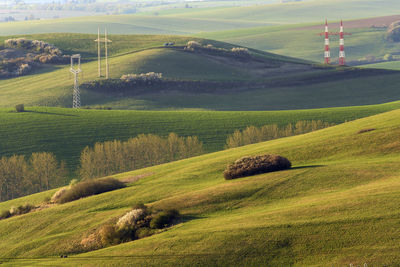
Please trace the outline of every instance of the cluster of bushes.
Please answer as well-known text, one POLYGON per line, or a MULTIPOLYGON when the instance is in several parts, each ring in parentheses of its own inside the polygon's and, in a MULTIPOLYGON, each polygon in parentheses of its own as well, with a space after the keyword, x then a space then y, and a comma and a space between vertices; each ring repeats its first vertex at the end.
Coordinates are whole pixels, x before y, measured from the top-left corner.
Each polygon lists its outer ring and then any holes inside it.
POLYGON ((125 141, 114 140, 101 143, 96 143, 93 148, 87 147, 82 151, 80 161, 80 176, 85 179, 88 178, 102 177, 121 172, 133 170, 181 159, 199 155, 203 153, 203 146, 196 136, 180 137, 172 132, 165 138, 150 134, 146 135, 143 134, 125 141))
POLYGON ((131 241, 149 236, 164 228, 173 224, 181 216, 177 210, 154 211, 142 204, 138 204, 133 207, 133 209, 118 219, 115 223, 111 223, 104 225, 98 230, 82 240, 80 244, 86 250, 92 250, 131 241))
POLYGON ((150 72, 149 73, 137 74, 130 74, 122 75, 120 79, 125 82, 132 83, 148 83, 158 82, 162 80, 162 73, 158 73, 150 72))
POLYGON ((291 163, 288 159, 278 155, 271 155, 267 154, 267 155, 256 156, 244 157, 235 161, 233 164, 228 165, 226 169, 223 174, 225 179, 227 180, 264 173, 282 170, 289 169, 291 168, 291 163))
POLYGON ((13 58, 11 59, 3 60, 0 64, 0 77, 7 78, 7 77, 20 76, 28 74, 32 69, 32 64, 28 63, 27 62, 26 58, 13 58))
POLYGON ((397 22, 394 22, 388 27, 386 35, 386 39, 393 42, 400 42, 400 21, 395 21, 397 22))
POLYGON ((123 188, 126 187, 124 183, 116 179, 112 178, 104 178, 106 179, 90 180, 82 181, 78 183, 74 180, 70 184, 69 188, 63 188, 58 191, 52 196, 51 201, 55 203, 59 203, 61 204, 69 202, 80 199, 86 197, 103 193, 123 188))
POLYGON ((56 47, 55 46, 42 41, 36 40, 31 40, 23 38, 16 38, 12 39, 8 39, 4 41, 4 46, 8 48, 22 49, 36 53, 42 53, 61 56, 62 52, 56 47))
POLYGON ((230 55, 246 57, 250 56, 250 54, 247 48, 239 47, 235 47, 230 50, 223 48, 216 47, 211 44, 203 45, 200 43, 196 41, 189 41, 185 47, 184 46, 184 50, 193 52, 198 51, 205 51, 208 53, 219 55, 230 55))
POLYGON ((0 213, 0 220, 3 219, 9 218, 10 217, 24 214, 29 213, 32 209, 36 208, 34 206, 29 204, 24 204, 26 205, 21 205, 17 207, 18 208, 13 207, 9 210, 6 210, 0 213))
POLYGON ((81 88, 92 91, 115 92, 123 92, 130 91, 134 88, 138 88, 145 86, 145 87, 149 86, 162 84, 163 80, 161 73, 148 72, 150 73, 138 74, 130 74, 122 75, 120 79, 116 79, 96 80, 85 83, 81 85, 81 88))
POLYGON ((249 52, 247 48, 241 47, 235 47, 230 50, 234 53, 236 53, 242 55, 249 55, 249 52))
POLYGON ((299 121, 294 124, 289 124, 284 127, 280 127, 275 124, 271 125, 267 125, 260 127, 250 126, 245 129, 241 131, 237 130, 232 134, 227 137, 225 148, 232 148, 246 145, 261 142, 275 139, 285 137, 306 133, 321 129, 328 127, 335 125, 334 124, 321 121, 322 120, 313 121, 299 121))
POLYGON ((14 39, 9 39, 4 41, 4 47, 10 49, 15 49, 23 52, 24 56, 12 56, 8 58, 2 58, 2 62, 0 64, 0 77, 6 78, 11 77, 24 75, 28 73, 35 67, 41 64, 45 64, 52 63, 50 64, 66 63, 70 60, 69 56, 63 55, 61 51, 55 46, 42 41, 25 39, 26 38, 18 38, 14 39))
POLYGON ((54 155, 55 154, 43 152, 44 153, 34 153, 28 159, 23 156, 18 156, 4 157, 0 158, 0 201, 5 201, 25 195, 47 190, 64 184, 67 174, 66 168, 63 162, 59 163, 54 155))

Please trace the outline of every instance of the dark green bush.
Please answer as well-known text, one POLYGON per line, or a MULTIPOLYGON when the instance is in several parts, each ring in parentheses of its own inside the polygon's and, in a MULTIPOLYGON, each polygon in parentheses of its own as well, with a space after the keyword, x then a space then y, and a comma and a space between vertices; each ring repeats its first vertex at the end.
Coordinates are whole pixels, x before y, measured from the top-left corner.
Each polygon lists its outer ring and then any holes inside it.
POLYGON ((144 228, 140 228, 136 231, 135 235, 136 233, 136 238, 139 239, 153 235, 155 230, 152 229, 147 227, 142 227, 144 228))
POLYGON ((11 212, 12 216, 16 215, 20 215, 28 213, 33 209, 34 209, 34 206, 30 204, 26 204, 24 205, 18 206, 16 209, 11 212))
POLYGON ((30 204, 24 204, 26 205, 21 205, 16 208, 14 208, 14 207, 9 210, 6 210, 1 213, 0 214, 0 219, 5 219, 13 216, 20 215, 28 213, 33 209, 36 207, 30 204))
POLYGON ((116 229, 113 225, 109 224, 105 224, 99 231, 100 239, 103 246, 107 246, 117 244, 119 243, 119 233, 117 233, 116 229))
POLYGON ((95 195, 114 190, 124 188, 125 184, 122 182, 113 178, 105 178, 107 179, 89 180, 80 182, 73 186, 62 195, 57 201, 59 203, 64 203, 76 200, 82 198, 90 196, 95 195))
POLYGON ((291 162, 287 159, 278 155, 270 155, 265 155, 250 157, 245 157, 240 159, 229 165, 224 172, 224 176, 226 180, 258 174, 276 171, 283 170, 291 168, 291 162))
POLYGON ((154 229, 161 229, 171 224, 172 224, 172 222, 178 218, 180 214, 179 213, 177 210, 173 209, 165 211, 163 211, 159 213, 154 216, 150 223, 150 227, 154 229))
POLYGON ((25 111, 24 106, 24 104, 19 104, 15 106, 16 112, 24 112, 25 111))

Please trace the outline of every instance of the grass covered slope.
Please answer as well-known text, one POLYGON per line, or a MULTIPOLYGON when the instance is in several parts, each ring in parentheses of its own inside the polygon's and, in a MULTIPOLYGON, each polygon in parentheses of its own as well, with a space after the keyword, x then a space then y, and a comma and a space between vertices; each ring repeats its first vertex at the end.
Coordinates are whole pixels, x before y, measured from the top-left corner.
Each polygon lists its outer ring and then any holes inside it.
MULTIPOLYGON (((304 59, 323 63, 324 37, 317 34, 324 32, 324 20, 322 19, 319 23, 305 24, 296 24, 284 26, 261 27, 244 29, 237 29, 218 32, 207 32, 196 35, 203 38, 209 38, 231 43, 282 55, 304 59), (296 39, 296 42, 291 41, 296 39)), ((346 58, 348 62, 360 60, 370 57, 383 58, 385 54, 391 53, 396 54, 399 48, 398 43, 393 43, 389 42, 385 39, 387 28, 370 27, 374 24, 375 19, 358 20, 366 24, 356 28, 348 28, 346 25, 356 23, 352 21, 344 21, 345 32, 351 33, 351 36, 345 36, 345 42, 346 58)), ((339 40, 336 38, 330 38, 332 60, 337 60, 339 52, 339 40)), ((336 32, 340 29, 336 26, 333 26, 333 22, 337 23, 338 17, 329 22, 330 31, 336 32)), ((398 18, 392 20, 397 22, 398 18)))
POLYGON ((101 16, 94 16, 73 18, 46 20, 24 22, 24 21, 0 24, 1 35, 26 34, 30 34, 47 33, 51 32, 58 33, 68 32, 77 33, 96 33, 98 25, 102 27, 106 26, 109 32, 113 34, 173 34, 186 35, 206 31, 225 30, 230 29, 268 25, 267 23, 252 21, 246 22, 239 20, 225 20, 216 18, 210 19, 199 19, 175 17, 157 16, 152 14, 150 15, 123 15, 101 16))
POLYGON ((317 1, 310 1, 276 4, 253 5, 244 7, 224 7, 173 9, 150 13, 146 15, 125 15, 97 16, 50 20, 12 22, 0 24, 0 31, 2 35, 56 32, 95 33, 98 25, 107 27, 112 34, 189 34, 262 26, 314 22, 319 19, 338 20, 338 13, 342 19, 353 19, 380 16, 393 15, 400 6, 399 2, 395 0, 385 0, 384 4, 379 0, 331 0, 317 1))
MULTIPOLYGON (((266 110, 299 109, 375 104, 394 101, 400 98, 396 85, 400 80, 400 72, 368 69, 362 70, 346 68, 323 67, 300 60, 281 56, 256 50, 250 50, 251 57, 237 57, 230 50, 234 45, 210 40, 172 36, 117 36, 110 36, 114 41, 111 46, 110 71, 111 78, 118 79, 124 74, 134 73, 161 72, 166 83, 150 88, 144 87, 137 90, 133 87, 123 92, 117 91, 88 90, 81 86, 81 101, 84 106, 104 105, 120 109, 200 109, 223 110, 266 110), (193 52, 184 50, 183 45, 194 39, 205 45, 212 44, 214 49, 203 48, 193 52), (165 41, 172 41, 177 44, 172 48, 162 47, 165 41)), ((67 66, 58 65, 40 69, 29 75, 0 81, 0 107, 10 107, 22 103, 29 105, 70 107, 72 96, 72 77, 67 66)), ((80 82, 83 83, 97 79, 97 63, 94 59, 96 51, 92 35, 70 34, 29 35, 29 38, 42 39, 48 42, 53 42, 68 53, 82 53, 84 57, 80 82)))
MULTIPOLYGON (((136 265, 149 265, 192 266, 196 263, 203 265, 252 265, 299 266, 360 265, 365 262, 369 265, 396 265, 400 263, 399 255, 400 233, 398 227, 400 220, 398 208, 400 184, 398 168, 400 145, 398 141, 400 111, 396 110, 304 135, 281 139, 220 152, 118 175, 116 177, 123 178, 144 174, 149 175, 127 188, 0 221, 0 254, 3 262, 15 265, 120 265, 129 262, 136 265), (101 250, 61 259, 59 255, 74 252, 74 242, 79 242, 82 236, 103 224, 112 217, 122 216, 138 200, 158 208, 178 208, 185 217, 185 221, 167 231, 150 237, 101 250), (266 153, 280 154, 292 160, 294 169, 228 181, 223 179, 222 173, 226 165, 240 157, 266 153), (363 129, 376 129, 363 133, 357 133, 363 129)), ((6 202, 0 204, 0 210, 24 202, 36 203, 52 192, 44 192, 39 194, 6 202)))
MULTIPOLYGON (((223 48, 227 51, 235 46, 211 40, 173 36, 125 36, 117 35, 109 37, 114 39, 110 49, 110 74, 111 78, 119 79, 123 74, 152 72, 161 72, 164 78, 171 81, 177 80, 189 81, 193 83, 200 81, 208 81, 214 83, 201 85, 203 89, 214 91, 220 88, 230 89, 229 84, 220 84, 230 82, 242 83, 234 86, 243 88, 246 82, 255 82, 267 73, 281 76, 287 73, 304 73, 314 72, 310 65, 300 60, 284 57, 259 51, 252 51, 252 57, 243 62, 239 59, 235 58, 233 53, 220 56, 203 52, 195 53, 184 50, 183 45, 192 40, 198 41, 205 45, 210 44, 217 48, 223 48), (176 47, 170 48, 162 47, 165 42, 174 42, 176 47)), ((69 70, 69 66, 53 65, 46 68, 41 68, 29 75, 0 81, 0 106, 13 106, 19 103, 23 103, 27 105, 70 106, 73 82, 69 70)), ((82 72, 80 79, 80 83, 88 82, 97 78, 96 48, 93 40, 95 35, 69 34, 45 34, 25 36, 27 38, 43 40, 53 43, 67 54, 81 53, 83 57, 82 72)), ((163 99, 144 99, 140 97, 122 96, 118 93, 105 95, 95 91, 89 91, 82 90, 82 105, 108 104, 119 107, 123 105, 136 109, 161 108, 166 108, 164 103, 159 103, 163 99), (129 104, 121 104, 120 101, 128 99, 129 104)), ((168 87, 163 90, 169 92, 179 91, 179 88, 172 88, 168 87)), ((172 108, 181 108, 178 103, 171 103, 172 108)), ((160 93, 149 90, 148 94, 160 93)))
POLYGON ((237 112, 195 111, 131 111, 77 110, 58 108, 26 108, 27 112, 17 113, 9 109, 0 109, 0 119, 2 127, 0 129, 0 156, 10 156, 14 154, 23 154, 28 155, 34 152, 53 152, 59 160, 66 160, 69 168, 74 168, 78 163, 80 154, 84 147, 99 142, 117 139, 124 140, 142 133, 148 134, 150 133, 165 136, 172 132, 182 136, 197 136, 204 143, 204 147, 207 152, 212 152, 223 149, 227 135, 231 134, 237 129, 243 129, 250 125, 261 126, 268 124, 275 124, 284 125, 302 120, 319 120, 338 124, 343 122, 360 118, 395 109, 400 107, 400 103, 395 102, 381 105, 344 108, 332 108, 312 110, 237 112))

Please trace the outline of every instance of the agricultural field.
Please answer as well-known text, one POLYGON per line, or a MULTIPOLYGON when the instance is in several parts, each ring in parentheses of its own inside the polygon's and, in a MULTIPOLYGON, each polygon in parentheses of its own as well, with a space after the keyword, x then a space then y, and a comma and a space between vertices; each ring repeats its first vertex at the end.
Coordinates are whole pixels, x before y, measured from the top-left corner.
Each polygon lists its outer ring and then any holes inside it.
MULTIPOLYGON (((118 79, 124 74, 153 72, 161 73, 166 82, 160 86, 127 91, 106 91, 101 88, 88 89, 82 85, 82 106, 107 106, 119 109, 155 109, 159 110, 182 109, 230 110, 263 110, 304 109, 386 103, 400 99, 396 85, 400 79, 400 75, 397 71, 374 70, 361 70, 350 68, 324 67, 305 61, 251 49, 246 57, 235 57, 230 51, 235 45, 206 39, 175 36, 116 35, 111 37, 117 45, 111 45, 110 72, 111 78, 118 79), (189 41, 197 41, 204 46, 213 45, 211 49, 205 48, 192 52, 184 49, 184 45, 189 41), (170 48, 162 46, 166 42, 174 42, 175 46, 170 48), (386 85, 383 89, 377 90, 382 84, 386 85)), ((68 67, 64 65, 52 65, 38 70, 29 75, 0 81, 0 107, 10 107, 22 103, 28 106, 51 106, 70 107, 72 95, 72 78, 68 67)), ((27 38, 40 39, 50 43, 52 42, 67 54, 80 52, 83 56, 82 73, 80 80, 81 84, 97 79, 97 67, 94 35, 72 34, 29 35, 27 38)))
MULTIPOLYGON (((319 35, 324 31, 324 18, 318 23, 300 24, 296 24, 281 26, 261 27, 231 30, 216 32, 209 32, 197 34, 200 37, 214 39, 230 43, 278 54, 292 57, 305 59, 316 62, 323 62, 324 37, 319 35), (290 42, 294 39, 297 42, 290 42)), ((344 21, 345 32, 351 33, 351 36, 345 36, 345 41, 346 59, 350 65, 356 65, 367 64, 368 60, 383 59, 386 54, 392 54, 396 55, 400 52, 400 47, 399 43, 391 42, 386 39, 387 33, 387 27, 392 23, 400 20, 400 16, 394 16, 377 17, 369 19, 352 20, 344 21)), ((339 51, 339 41, 337 37, 331 37, 331 53, 333 61, 337 63, 339 51)), ((330 31, 335 32, 339 31, 339 17, 328 22, 330 31)))
POLYGON ((366 68, 382 69, 393 70, 400 70, 400 62, 394 61, 392 62, 385 62, 373 64, 371 64, 364 65, 361 67, 366 68))
MULTIPOLYGON (((0 221, 0 250, 1 260, 4 265, 29 265, 54 266, 94 264, 100 266, 123 264, 126 260, 135 265, 172 265, 191 266, 195 264, 208 265, 262 265, 271 264, 277 266, 296 265, 300 266, 359 265, 366 263, 370 266, 396 265, 400 260, 398 253, 400 236, 398 228, 399 184, 398 174, 399 156, 398 128, 400 111, 396 110, 303 135, 275 140, 210 154, 114 176, 119 179, 138 176, 143 177, 126 188, 51 207, 0 221), (110 220, 123 215, 138 201, 157 209, 176 208, 182 213, 183 219, 180 223, 150 237, 86 253, 80 253, 75 249, 82 238, 110 220), (228 181, 223 179, 222 172, 227 164, 243 156, 264 154, 275 153, 286 157, 292 161, 294 167, 289 170, 259 175, 228 181), (69 257, 60 259, 61 254, 69 257)), ((24 203, 38 204, 53 194, 53 190, 14 200, 0 203, 1 210, 24 203)))
MULTIPOLYGON (((247 28, 261 26, 306 23, 316 23, 316 13, 322 22, 326 17, 331 21, 341 19, 347 20, 382 16, 397 15, 396 11, 400 6, 400 2, 393 0, 386 0, 384 6, 380 0, 354 0, 350 1, 340 0, 325 0, 323 1, 307 1, 279 4, 255 4, 251 6, 229 7, 225 6, 204 8, 174 8, 155 12, 151 11, 147 14, 120 15, 98 16, 23 22, 1 23, 0 28, 1 35, 59 32, 92 33, 96 32, 98 25, 102 26, 107 25, 111 33, 116 34, 179 34, 192 35, 196 33, 247 28), (359 8, 361 4, 363 8, 359 8)), ((224 4, 229 5, 229 1, 224 4)))
POLYGON ((182 136, 197 136, 204 144, 204 148, 208 153, 224 149, 226 137, 237 129, 243 129, 249 126, 261 126, 269 124, 278 124, 282 126, 302 120, 319 120, 337 124, 399 108, 400 103, 396 102, 387 104, 344 108, 331 108, 308 110, 278 111, 243 111, 237 112, 203 111, 150 111, 84 110, 79 111, 61 108, 26 108, 26 112, 17 113, 11 109, 0 109, 0 119, 2 123, 0 130, 0 156, 10 156, 14 154, 29 155, 33 152, 53 152, 59 160, 66 160, 68 167, 72 170, 76 169, 81 151, 87 145, 91 146, 98 142, 114 140, 126 140, 139 134, 154 134, 165 136, 172 132, 182 136))

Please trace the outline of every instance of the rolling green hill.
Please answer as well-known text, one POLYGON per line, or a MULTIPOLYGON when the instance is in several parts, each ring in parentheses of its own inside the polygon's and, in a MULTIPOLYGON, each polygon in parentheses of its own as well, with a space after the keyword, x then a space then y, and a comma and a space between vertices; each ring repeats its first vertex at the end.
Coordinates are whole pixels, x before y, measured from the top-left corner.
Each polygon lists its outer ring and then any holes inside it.
POLYGON ((201 111, 127 111, 77 110, 58 108, 27 108, 27 112, 17 113, 9 109, 0 109, 0 119, 2 127, 0 129, 0 156, 10 156, 14 154, 21 154, 28 155, 34 152, 53 152, 59 160, 66 160, 69 168, 74 171, 79 160, 80 153, 85 146, 104 141, 117 139, 124 140, 142 133, 150 133, 165 136, 172 132, 185 136, 195 135, 204 143, 206 152, 212 152, 223 149, 227 136, 237 129, 243 129, 250 125, 259 126, 270 124, 284 125, 302 120, 320 120, 337 124, 356 119, 395 109, 400 107, 400 103, 395 102, 381 105, 352 107, 348 108, 332 108, 309 110, 277 111, 253 111, 231 112, 201 111))
POLYGON ((400 7, 400 3, 395 0, 386 0, 383 5, 381 0, 321 0, 308 1, 279 4, 256 5, 245 7, 218 7, 194 9, 173 9, 145 15, 137 15, 99 16, 23 22, 0 23, 0 35, 24 34, 58 32, 95 33, 98 25, 107 26, 110 32, 114 34, 192 34, 202 32, 229 30, 240 28, 247 28, 259 26, 304 23, 313 23, 327 19, 331 20, 364 18, 397 14, 396 10, 400 7))
MULTIPOLYGON (((204 39, 174 36, 117 36, 110 36, 114 41, 112 45, 110 64, 111 78, 119 79, 123 74, 136 73, 161 72, 167 83, 157 87, 144 88, 140 91, 131 90, 122 92, 118 91, 87 90, 82 86, 82 105, 87 106, 103 105, 121 109, 200 109, 223 110, 265 110, 302 109, 373 104, 395 101, 400 98, 397 85, 400 79, 400 73, 394 71, 374 70, 362 70, 347 68, 324 67, 300 60, 251 49, 250 56, 243 58, 224 52, 219 53, 219 48, 230 49, 235 45, 204 39), (189 40, 197 40, 205 45, 212 44, 215 49, 192 52, 185 50, 182 46, 189 40), (174 41, 177 45, 172 48, 162 47, 165 41, 174 41)), ((73 81, 68 67, 58 65, 40 69, 29 75, 0 81, 0 107, 9 107, 22 103, 31 106, 53 106, 70 107, 73 81)), ((48 42, 52 41, 67 53, 75 53, 80 52, 84 55, 83 74, 80 78, 81 83, 97 79, 97 63, 94 59, 96 51, 94 41, 95 35, 69 34, 28 35, 29 38, 42 39, 48 42)))
MULTIPOLYGON (((270 52, 293 57, 301 58, 317 62, 323 62, 324 40, 318 33, 323 32, 323 21, 320 22, 321 29, 311 30, 302 28, 309 25, 298 25, 254 28, 233 30, 220 32, 198 34, 199 37, 209 38, 270 52), (294 43, 290 40, 296 40, 294 43)), ((354 61, 372 55, 383 57, 386 53, 390 53, 392 49, 398 51, 398 45, 392 45, 387 43, 384 38, 386 31, 385 29, 379 29, 363 28, 361 29, 346 29, 347 32, 351 32, 352 36, 346 37, 345 44, 346 54, 347 60, 354 61)), ((331 52, 332 58, 337 60, 339 51, 339 41, 331 40, 331 52)), ((334 32, 338 29, 330 29, 334 32)))
POLYGON ((391 61, 393 62, 385 62, 373 64, 371 64, 364 65, 361 67, 368 68, 387 69, 390 70, 400 70, 400 62, 396 61, 391 61))
MULTIPOLYGON (((370 266, 396 265, 400 263, 398 252, 400 242, 399 221, 399 192, 400 188, 398 167, 400 146, 398 140, 400 110, 362 119, 308 134, 261 143, 117 175, 120 178, 144 174, 148 175, 127 188, 111 192, 0 221, 0 260, 6 265, 88 265, 105 266, 126 264, 160 266, 191 266, 195 264, 228 266, 247 265, 301 266, 360 265, 366 263, 370 266), (79 255, 72 255, 76 244, 87 234, 114 217, 121 216, 130 209, 131 205, 139 200, 159 209, 172 207, 180 209, 185 218, 183 222, 162 233, 139 240, 79 255), (244 156, 275 152, 292 160, 294 169, 228 181, 223 180, 222 172, 226 164, 244 156), (363 129, 376 129, 362 134, 357 132, 363 129), (59 259, 60 254, 69 254, 68 258, 59 259)), ((51 191, 1 203, 0 210, 26 202, 38 203, 55 191, 51 191)))

